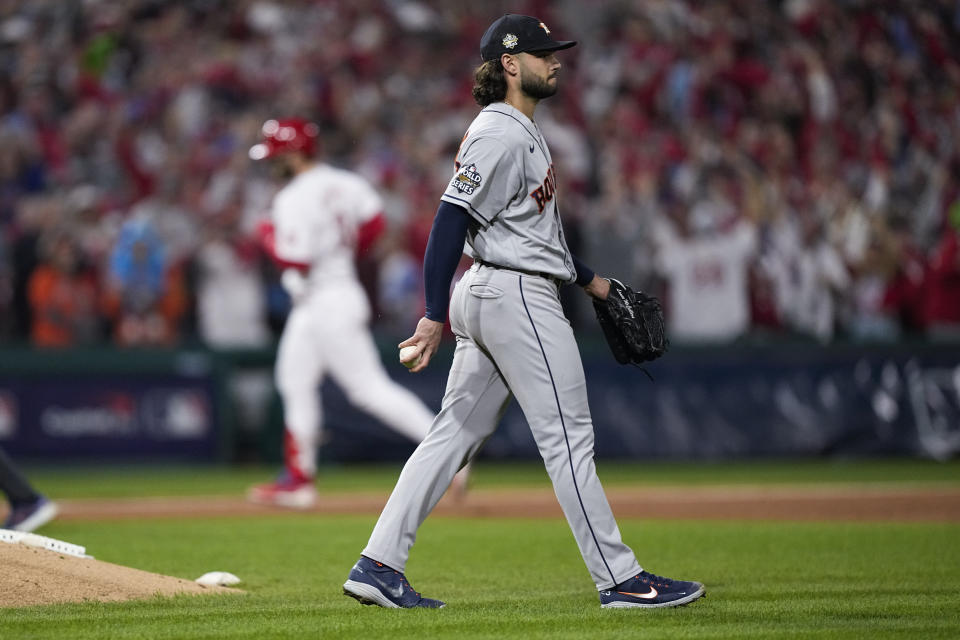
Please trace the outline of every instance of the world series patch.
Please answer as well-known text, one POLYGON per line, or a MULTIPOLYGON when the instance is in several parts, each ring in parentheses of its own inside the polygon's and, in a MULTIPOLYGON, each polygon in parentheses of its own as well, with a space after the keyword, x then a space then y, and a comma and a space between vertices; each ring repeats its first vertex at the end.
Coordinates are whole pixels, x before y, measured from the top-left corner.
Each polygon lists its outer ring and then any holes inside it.
POLYGON ((451 184, 458 192, 472 195, 479 186, 482 181, 482 177, 478 172, 475 164, 463 166, 454 178, 451 184))

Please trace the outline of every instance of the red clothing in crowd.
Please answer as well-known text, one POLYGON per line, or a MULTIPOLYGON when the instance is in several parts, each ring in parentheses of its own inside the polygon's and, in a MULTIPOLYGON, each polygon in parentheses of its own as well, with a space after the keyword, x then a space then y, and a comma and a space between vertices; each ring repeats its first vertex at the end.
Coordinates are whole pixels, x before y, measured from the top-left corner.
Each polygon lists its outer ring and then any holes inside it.
POLYGON ((930 325, 960 325, 960 231, 948 231, 935 251, 929 266, 927 293, 927 318, 930 325))

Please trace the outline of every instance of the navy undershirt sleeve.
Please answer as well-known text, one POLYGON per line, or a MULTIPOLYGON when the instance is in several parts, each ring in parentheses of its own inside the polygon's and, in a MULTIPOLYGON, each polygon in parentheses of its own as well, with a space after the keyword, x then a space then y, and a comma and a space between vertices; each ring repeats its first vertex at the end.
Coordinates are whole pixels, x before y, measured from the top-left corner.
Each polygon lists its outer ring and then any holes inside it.
POLYGON ((595 273, 575 255, 571 254, 577 274, 576 284, 582 287, 586 286, 593 280, 595 273))
POLYGON ((469 214, 461 207, 442 201, 435 216, 428 241, 424 259, 425 315, 428 319, 446 323, 450 292, 450 285, 458 264, 462 256, 469 223, 469 214))

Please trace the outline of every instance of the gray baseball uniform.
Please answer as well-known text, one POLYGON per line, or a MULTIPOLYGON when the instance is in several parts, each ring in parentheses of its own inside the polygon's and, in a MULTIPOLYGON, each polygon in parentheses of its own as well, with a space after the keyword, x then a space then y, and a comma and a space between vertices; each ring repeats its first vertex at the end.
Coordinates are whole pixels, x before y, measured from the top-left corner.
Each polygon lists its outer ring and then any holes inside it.
POLYGON ((632 551, 624 544, 597 475, 593 459, 594 432, 587 401, 585 377, 573 332, 562 310, 558 294, 561 282, 573 282, 577 273, 562 233, 556 200, 556 181, 549 151, 536 124, 507 103, 494 103, 483 109, 471 125, 460 147, 456 172, 442 199, 466 209, 478 224, 471 225, 467 239, 470 253, 477 261, 456 285, 450 304, 450 320, 457 344, 441 409, 429 433, 407 463, 362 555, 403 572, 418 528, 442 496, 459 468, 472 458, 495 429, 512 395, 517 399, 530 426, 561 505, 597 589, 608 589, 642 571, 632 551))
POLYGON ((497 265, 548 274, 564 282, 572 282, 576 275, 572 259, 564 238, 555 198, 556 180, 550 152, 536 124, 515 108, 505 103, 495 103, 483 109, 471 125, 458 153, 456 174, 441 199, 466 209, 480 225, 471 229, 468 240, 472 256, 497 265))

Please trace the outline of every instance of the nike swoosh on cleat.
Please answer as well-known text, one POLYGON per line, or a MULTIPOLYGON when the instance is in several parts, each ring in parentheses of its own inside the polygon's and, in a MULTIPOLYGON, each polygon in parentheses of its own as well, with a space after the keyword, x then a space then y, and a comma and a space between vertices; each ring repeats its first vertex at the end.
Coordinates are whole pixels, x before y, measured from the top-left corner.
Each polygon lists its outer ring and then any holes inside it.
POLYGON ((380 585, 380 587, 393 597, 398 599, 402 597, 404 592, 402 584, 395 587, 390 587, 376 576, 377 575, 372 574, 368 574, 380 585))
POLYGON ((652 599, 657 597, 658 593, 656 589, 651 586, 650 588, 650 592, 644 594, 628 592, 624 592, 618 591, 617 593, 628 596, 633 597, 644 599, 652 599))

